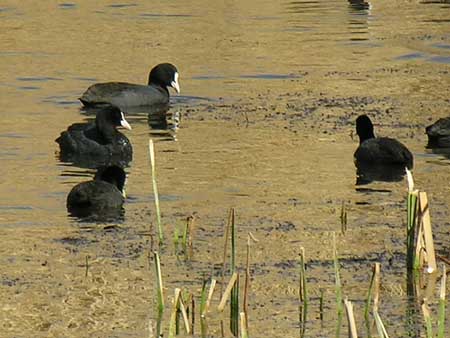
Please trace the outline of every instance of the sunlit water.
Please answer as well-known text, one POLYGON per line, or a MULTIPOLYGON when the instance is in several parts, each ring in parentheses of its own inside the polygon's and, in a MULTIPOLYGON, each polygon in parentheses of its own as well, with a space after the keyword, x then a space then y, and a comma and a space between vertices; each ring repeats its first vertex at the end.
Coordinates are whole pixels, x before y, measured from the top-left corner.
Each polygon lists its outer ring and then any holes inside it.
MULTIPOLYGON (((301 245, 306 249, 311 306, 307 331, 311 337, 333 336, 336 322, 334 299, 331 233, 337 231, 344 295, 354 301, 359 331, 363 330, 363 304, 373 263, 382 262, 383 289, 380 309, 391 337, 405 336, 404 230, 406 182, 376 183, 357 188, 352 156, 358 141, 350 136, 357 114, 370 114, 380 135, 396 136, 414 152, 416 185, 429 193, 437 253, 449 257, 449 159, 426 149, 425 126, 440 117, 449 116, 450 10, 449 2, 361 1, 234 1, 221 3, 176 1, 146 2, 85 1, 58 3, 9 1, 0 6, 0 142, 1 176, 0 185, 1 281, 1 337, 135 337, 148 336, 148 320, 155 320, 155 277, 148 256, 152 241, 148 233, 155 218, 147 145, 150 136, 155 140, 158 184, 167 246, 162 250, 163 276, 168 298, 176 287, 186 287, 198 297, 203 276, 219 277, 222 258, 223 229, 229 208, 236 207, 239 242, 239 267, 244 268, 247 231, 260 240, 252 245, 249 327, 251 336, 291 337, 298 336, 298 271, 296 263, 301 245), (55 138, 71 124, 91 117, 81 110, 77 99, 91 83, 115 80, 144 83, 153 64, 172 61, 179 68, 182 96, 173 96, 172 112, 182 115, 178 131, 151 128, 145 113, 128 112, 127 118, 134 130, 125 132, 134 146, 134 159, 129 167, 124 221, 102 225, 83 222, 67 217, 65 198, 73 185, 91 178, 94 171, 59 162, 55 138), (195 256, 190 264, 179 263, 174 255, 172 240, 175 227, 181 228, 187 216, 196 213, 195 256), (325 289, 326 312, 323 326, 318 319, 318 299, 320 287, 325 289), (342 237, 339 216, 343 202, 348 213, 348 232, 342 237), (85 278, 87 255, 90 270, 85 278)), ((218 313, 211 312, 210 335, 219 336, 218 313)), ((343 324, 342 336, 348 335, 343 324)))

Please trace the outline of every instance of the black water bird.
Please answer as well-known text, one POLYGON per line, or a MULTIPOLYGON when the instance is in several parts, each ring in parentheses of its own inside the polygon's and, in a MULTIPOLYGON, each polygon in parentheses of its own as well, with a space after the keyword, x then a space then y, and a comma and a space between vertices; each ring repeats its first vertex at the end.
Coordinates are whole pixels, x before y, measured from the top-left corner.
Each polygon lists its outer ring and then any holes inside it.
POLYGON ((433 124, 426 127, 426 133, 428 136, 428 148, 450 148, 450 116, 445 118, 441 118, 433 124))
POLYGON ((85 218, 83 217, 107 218, 119 216, 123 214, 123 205, 125 197, 124 187, 126 180, 126 175, 123 169, 118 166, 109 166, 98 169, 98 170, 93 180, 80 183, 73 187, 68 195, 66 204, 68 212, 73 216, 85 218))
POLYGON ((101 108, 97 113, 94 123, 77 123, 70 126, 55 140, 60 146, 60 157, 63 161, 84 162, 88 163, 87 167, 97 167, 100 165, 119 163, 122 165, 127 164, 132 158, 132 147, 128 138, 116 129, 119 127, 123 127, 131 131, 131 127, 124 117, 124 113, 117 107, 108 105, 101 108))
POLYGON ((373 125, 370 119, 367 115, 360 115, 356 121, 356 128, 358 136, 359 136, 360 144, 354 154, 355 162, 358 166, 371 165, 394 166, 398 166, 402 168, 408 167, 410 170, 413 166, 413 156, 406 146, 405 146, 396 139, 385 137, 375 137, 373 125))
POLYGON ((173 65, 169 63, 162 63, 154 67, 150 72, 147 85, 134 84, 122 82, 116 82, 98 83, 90 86, 79 99, 86 107, 105 104, 112 104, 122 109, 139 106, 146 106, 157 111, 167 111, 169 106, 169 94, 168 87, 173 87, 179 94, 180 88, 178 80, 179 76, 177 68, 173 65))

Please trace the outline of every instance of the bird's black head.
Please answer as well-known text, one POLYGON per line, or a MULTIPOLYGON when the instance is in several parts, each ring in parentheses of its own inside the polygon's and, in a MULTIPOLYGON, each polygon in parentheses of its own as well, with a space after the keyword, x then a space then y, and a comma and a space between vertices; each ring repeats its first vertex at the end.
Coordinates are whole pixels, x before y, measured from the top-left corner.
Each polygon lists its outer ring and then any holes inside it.
POLYGON ((356 120, 356 130, 360 140, 360 144, 366 140, 375 137, 373 127, 373 125, 370 119, 367 115, 360 115, 356 120))
POLYGON ((150 85, 152 84, 160 86, 164 88, 171 87, 175 89, 179 94, 180 90, 178 79, 179 75, 177 68, 173 65, 169 63, 161 63, 154 67, 151 71, 149 75, 148 84, 150 85))
POLYGON ((97 129, 102 136, 108 141, 112 140, 116 134, 116 128, 121 126, 131 131, 131 127, 124 117, 124 113, 117 107, 112 105, 107 105, 97 112, 95 123, 97 129))
POLYGON ((107 182, 115 186, 123 193, 126 180, 126 176, 125 172, 121 167, 114 165, 110 166, 104 167, 98 169, 96 174, 94 180, 99 180, 107 182))

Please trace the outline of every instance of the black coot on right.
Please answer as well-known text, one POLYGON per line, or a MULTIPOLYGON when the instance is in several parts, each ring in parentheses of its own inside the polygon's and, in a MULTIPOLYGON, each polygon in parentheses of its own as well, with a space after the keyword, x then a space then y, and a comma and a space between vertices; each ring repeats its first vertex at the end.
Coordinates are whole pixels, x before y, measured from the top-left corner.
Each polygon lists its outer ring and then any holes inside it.
POLYGON ((438 120, 432 125, 426 127, 426 133, 428 136, 428 148, 450 148, 450 117, 445 117, 447 118, 442 118, 438 120))
POLYGON ((98 83, 90 86, 79 99, 87 107, 106 104, 111 104, 123 109, 132 107, 145 106, 151 111, 167 111, 169 106, 169 94, 168 87, 173 87, 179 94, 180 88, 178 80, 179 76, 177 68, 173 65, 169 63, 162 63, 154 67, 149 74, 148 85, 144 85, 121 82, 116 82, 98 83))
POLYGON ((82 166, 92 167, 96 168, 100 165, 104 165, 118 163, 125 165, 132 160, 132 147, 130 142, 126 136, 117 131, 117 127, 123 127, 130 130, 132 129, 125 119, 123 112, 118 108, 113 106, 105 106, 98 111, 95 119, 95 123, 77 123, 72 125, 55 140, 60 146, 60 156, 63 161, 71 161, 82 166))
POLYGON ((98 169, 96 174, 94 180, 80 183, 73 187, 68 195, 66 204, 68 212, 73 216, 82 217, 109 218, 123 215, 123 211, 122 207, 124 202, 124 187, 126 179, 126 175, 123 169, 117 166, 111 166, 98 169))
POLYGON ((413 156, 409 150, 401 143, 396 139, 385 137, 375 137, 372 123, 370 119, 367 115, 360 115, 356 121, 356 129, 360 140, 360 144, 354 154, 355 162, 357 169, 357 175, 360 183, 368 183, 373 180, 390 181, 396 181, 402 179, 405 172, 405 167, 411 169, 413 166, 413 156))

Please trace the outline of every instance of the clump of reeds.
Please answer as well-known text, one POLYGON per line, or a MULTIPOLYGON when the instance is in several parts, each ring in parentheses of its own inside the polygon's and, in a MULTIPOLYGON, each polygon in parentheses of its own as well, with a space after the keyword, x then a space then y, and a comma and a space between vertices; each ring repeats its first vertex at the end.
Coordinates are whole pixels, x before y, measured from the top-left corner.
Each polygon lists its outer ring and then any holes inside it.
POLYGON ((182 231, 181 240, 180 237, 180 231, 178 227, 174 228, 173 240, 174 244, 174 252, 178 259, 180 254, 184 255, 184 259, 187 260, 192 259, 193 255, 193 244, 195 217, 192 215, 187 217, 186 222, 182 231))

